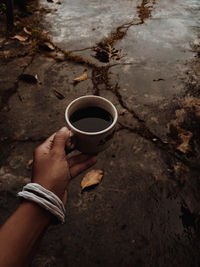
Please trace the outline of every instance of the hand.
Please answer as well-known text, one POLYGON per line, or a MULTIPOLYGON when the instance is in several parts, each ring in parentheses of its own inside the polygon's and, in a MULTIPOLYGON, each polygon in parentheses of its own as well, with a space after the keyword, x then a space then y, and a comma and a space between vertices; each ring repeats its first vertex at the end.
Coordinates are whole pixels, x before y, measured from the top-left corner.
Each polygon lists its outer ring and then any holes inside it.
POLYGON ((67 186, 71 178, 75 177, 80 173, 93 165, 97 162, 97 157, 82 154, 66 159, 65 146, 70 140, 70 132, 65 126, 58 131, 49 137, 46 141, 36 148, 34 155, 32 182, 37 183, 41 185, 47 189, 53 192, 66 204, 66 192, 67 186))

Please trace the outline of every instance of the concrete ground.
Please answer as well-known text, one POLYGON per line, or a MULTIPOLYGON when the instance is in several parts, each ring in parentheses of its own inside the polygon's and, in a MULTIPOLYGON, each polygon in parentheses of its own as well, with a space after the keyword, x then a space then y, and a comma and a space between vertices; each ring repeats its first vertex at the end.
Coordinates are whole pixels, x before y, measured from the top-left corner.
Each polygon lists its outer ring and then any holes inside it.
POLYGON ((24 184, 30 181, 31 171, 29 164, 34 148, 53 132, 65 125, 64 112, 68 103, 76 97, 89 94, 104 96, 115 104, 119 113, 119 120, 115 137, 111 146, 99 155, 99 160, 95 168, 104 169, 104 179, 95 189, 81 193, 80 183, 83 174, 72 181, 69 188, 69 196, 67 208, 67 223, 63 226, 51 226, 44 238, 32 266, 85 267, 137 266, 158 267, 200 267, 200 152, 200 29, 200 3, 196 0, 180 0, 170 1, 142 0, 138 1, 122 0, 97 1, 81 0, 49 2, 41 0, 35 13, 40 14, 40 29, 47 31, 53 45, 52 52, 30 52, 30 42, 7 39, 1 31, 0 48, 1 143, 0 164, 0 223, 2 224, 15 209, 19 203, 16 194, 24 184), (23 74, 37 75, 39 81, 29 83, 18 78, 23 74), (86 72, 89 78, 75 86, 72 80, 86 72), (60 98, 55 90, 62 95, 60 98))

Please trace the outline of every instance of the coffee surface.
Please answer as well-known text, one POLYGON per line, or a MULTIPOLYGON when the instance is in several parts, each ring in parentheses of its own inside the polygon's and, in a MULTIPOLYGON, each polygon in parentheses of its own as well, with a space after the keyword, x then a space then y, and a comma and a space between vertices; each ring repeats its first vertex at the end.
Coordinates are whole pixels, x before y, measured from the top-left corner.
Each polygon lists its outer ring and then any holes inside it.
POLYGON ((91 107, 84 108, 76 111, 72 114, 69 120, 74 127, 82 131, 89 132, 96 132, 101 131, 107 128, 112 124, 113 120, 113 119, 110 113, 103 109, 98 107, 91 106, 91 107))

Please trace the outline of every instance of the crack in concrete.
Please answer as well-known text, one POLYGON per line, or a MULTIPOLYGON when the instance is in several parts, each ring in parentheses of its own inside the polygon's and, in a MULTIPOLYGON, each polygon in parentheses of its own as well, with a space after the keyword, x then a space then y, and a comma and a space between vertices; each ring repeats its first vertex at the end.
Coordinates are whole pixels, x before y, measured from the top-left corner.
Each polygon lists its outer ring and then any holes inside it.
POLYGON ((122 123, 118 122, 121 127, 115 132, 119 132, 123 130, 126 130, 132 133, 136 134, 145 139, 148 141, 149 141, 159 149, 163 151, 168 153, 169 156, 177 160, 183 164, 184 165, 190 168, 191 170, 198 171, 200 170, 200 166, 193 164, 190 162, 178 151, 172 145, 168 143, 164 143, 160 138, 152 134, 145 126, 146 125, 141 125, 138 127, 134 128, 127 126, 122 123), (144 128, 141 127, 144 126, 144 128))
MULTIPOLYGON (((102 62, 110 62, 113 56, 111 55, 116 55, 120 52, 118 50, 114 49, 114 44, 119 40, 123 39, 124 37, 127 33, 130 27, 139 25, 143 24, 145 20, 151 17, 151 13, 153 6, 156 2, 155 0, 142 0, 142 4, 137 6, 138 12, 139 21, 138 22, 138 18, 133 18, 130 23, 125 23, 117 28, 114 32, 112 32, 110 36, 106 38, 97 44, 93 49, 96 53, 95 58, 102 62), (148 4, 152 3, 151 4, 151 5, 148 4)), ((119 56, 117 59, 121 58, 119 56)))
MULTIPOLYGON (((43 53, 47 56, 54 58, 56 61, 60 61, 62 62, 66 60, 78 64, 86 65, 88 67, 92 68, 92 80, 94 92, 95 96, 100 94, 100 85, 104 86, 106 90, 111 91, 117 98, 120 105, 125 109, 138 121, 139 125, 138 127, 134 128, 129 127, 120 123, 121 129, 125 129, 136 134, 149 141, 155 145, 159 148, 167 152, 171 155, 185 164, 187 165, 190 164, 176 153, 175 149, 172 145, 164 143, 160 138, 152 133, 145 124, 145 123, 134 110, 130 109, 123 100, 123 97, 121 96, 118 83, 114 86, 111 85, 109 81, 109 69, 115 65, 121 65, 119 64, 114 64, 100 67, 81 56, 74 54, 74 52, 82 51, 87 50, 92 48, 82 48, 81 50, 67 51, 59 47, 52 43, 54 46, 57 52, 61 52, 64 58, 58 56, 54 53, 43 53)), ((111 53, 115 43, 119 40, 124 38, 124 37, 131 26, 136 26, 144 23, 145 20, 151 17, 151 12, 153 5, 157 2, 154 0, 150 1, 146 0, 142 0, 141 6, 137 6, 139 15, 140 22, 133 19, 130 23, 126 23, 118 27, 117 27, 116 31, 111 33, 110 37, 109 37, 98 43, 96 47, 93 47, 93 49, 101 49, 105 53, 107 53, 109 58, 108 62, 110 62, 111 56, 108 54, 111 53), (148 6, 146 5, 152 2, 152 6, 148 6)), ((18 81, 16 81, 13 87, 7 90, 2 98, 3 98, 4 103, 8 104, 9 99, 14 93, 18 92, 18 81)), ((42 138, 35 140, 31 138, 26 139, 10 139, 9 142, 40 142, 45 140, 42 138)), ((35 55, 33 55, 28 65, 24 67, 21 74, 23 74, 33 61, 35 55)), ((22 101, 22 97, 18 94, 20 101, 22 101)))

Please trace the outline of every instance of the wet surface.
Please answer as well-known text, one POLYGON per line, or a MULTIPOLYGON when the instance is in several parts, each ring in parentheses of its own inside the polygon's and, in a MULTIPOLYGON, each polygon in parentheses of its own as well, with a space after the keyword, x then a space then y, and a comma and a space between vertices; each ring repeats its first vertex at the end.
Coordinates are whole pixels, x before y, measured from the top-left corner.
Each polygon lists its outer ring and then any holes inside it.
POLYGON ((199 136, 200 112, 200 97, 199 93, 200 83, 200 2, 195 0, 158 1, 154 0, 132 1, 86 1, 64 1, 59 4, 42 1, 41 6, 53 9, 43 18, 42 25, 49 32, 58 52, 63 55, 59 62, 55 56, 50 57, 38 55, 30 58, 26 57, 22 61, 14 60, 1 66, 1 127, 2 153, 0 157, 1 167, 0 171, 1 193, 0 198, 2 221, 7 217, 17 204, 15 194, 30 178, 30 170, 25 167, 31 158, 33 149, 45 138, 65 123, 63 114, 66 106, 71 100, 82 95, 93 94, 106 97, 116 105, 119 113, 119 121, 112 147, 100 154, 97 168, 104 168, 104 179, 100 185, 81 194, 80 185, 81 175, 70 184, 67 211, 67 223, 63 226, 50 228, 44 239, 32 266, 68 266, 72 267, 119 266, 172 266, 177 267, 200 266, 200 242, 199 238, 200 226, 200 164, 200 140, 199 136), (41 83, 36 85, 17 80, 20 74, 38 75, 41 83), (75 86, 73 80, 86 72, 89 78, 75 86), (9 69, 11 75, 5 76, 9 69))

